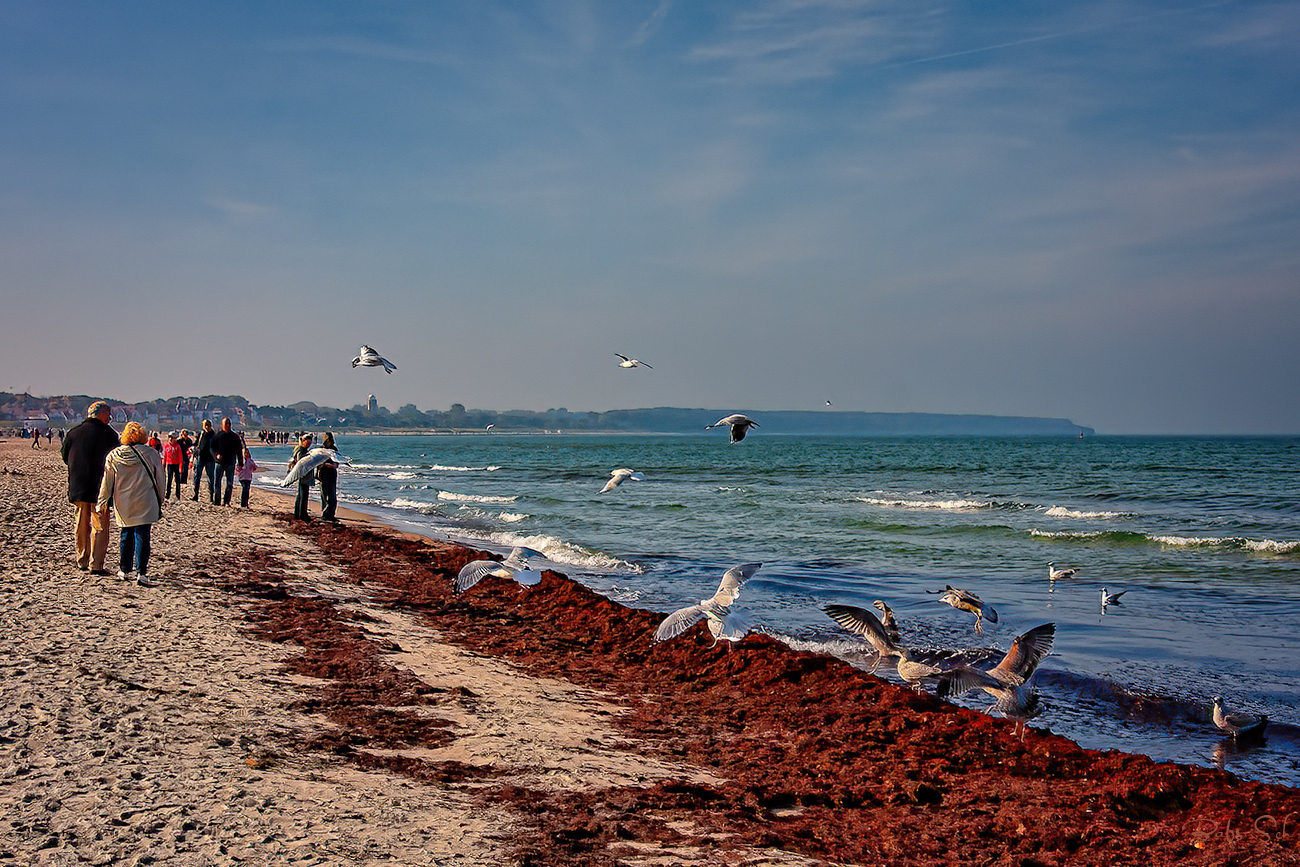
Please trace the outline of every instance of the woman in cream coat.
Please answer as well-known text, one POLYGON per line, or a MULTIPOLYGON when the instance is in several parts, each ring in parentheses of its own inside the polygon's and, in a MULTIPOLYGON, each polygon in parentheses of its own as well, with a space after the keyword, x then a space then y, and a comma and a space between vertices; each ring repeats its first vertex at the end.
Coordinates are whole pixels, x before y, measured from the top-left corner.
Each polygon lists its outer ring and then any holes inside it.
POLYGON ((143 427, 135 422, 129 422, 120 436, 121 445, 108 454, 98 500, 98 510, 104 510, 111 501, 121 531, 119 578, 130 579, 133 575, 140 586, 154 586, 148 575, 151 526, 161 518, 164 490, 164 468, 159 453, 146 445, 147 435, 143 427))

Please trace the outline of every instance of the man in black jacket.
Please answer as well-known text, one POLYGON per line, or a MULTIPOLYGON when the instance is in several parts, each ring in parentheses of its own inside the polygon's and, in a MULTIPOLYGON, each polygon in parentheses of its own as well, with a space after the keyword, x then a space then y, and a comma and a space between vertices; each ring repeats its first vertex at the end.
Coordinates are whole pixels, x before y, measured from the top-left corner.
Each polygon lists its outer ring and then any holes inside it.
POLYGON ((222 419, 221 428, 213 437, 211 443, 211 450, 216 467, 216 474, 212 492, 212 504, 229 506, 232 493, 235 469, 236 465, 243 467, 243 441, 239 435, 233 432, 231 418, 222 419))
POLYGON ((97 400, 88 408, 86 420, 68 432, 61 447, 61 456, 68 469, 68 498, 76 509, 75 528, 77 563, 79 568, 97 575, 109 575, 104 566, 109 540, 109 516, 107 507, 102 513, 96 511, 107 454, 119 445, 119 435, 108 425, 111 415, 109 404, 97 400))

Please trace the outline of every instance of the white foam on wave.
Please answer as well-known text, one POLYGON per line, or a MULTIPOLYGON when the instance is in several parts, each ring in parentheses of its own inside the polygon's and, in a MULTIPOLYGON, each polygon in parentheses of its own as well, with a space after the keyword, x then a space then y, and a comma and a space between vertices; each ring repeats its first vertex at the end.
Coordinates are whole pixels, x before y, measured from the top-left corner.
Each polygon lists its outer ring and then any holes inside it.
POLYGON ((1050 517, 1085 519, 1115 519, 1131 516, 1126 513, 1107 511, 1086 511, 1074 510, 1060 506, 1054 506, 1046 510, 1045 514, 1050 517))
POLYGON ((500 496, 478 495, 463 494, 447 491, 439 491, 437 497, 441 500, 456 502, 489 503, 498 503, 502 504, 515 502, 519 496, 500 496))
POLYGON ((644 572, 644 568, 605 553, 584 548, 555 537, 542 534, 523 534, 506 531, 478 531, 470 529, 457 530, 458 536, 492 543, 506 548, 527 547, 539 552, 552 562, 574 565, 586 569, 624 572, 638 575, 644 572))
POLYGON ((1187 537, 1170 535, 1154 536, 1154 542, 1175 547, 1222 547, 1247 550, 1262 553, 1292 553, 1300 551, 1300 541, 1254 540, 1238 537, 1187 537))
POLYGON ((1104 535, 1104 531, 1090 531, 1086 532, 1068 531, 1046 531, 1032 528, 1029 535, 1042 538, 1075 539, 1090 539, 1099 537, 1104 535))
POLYGON ((947 510, 952 511, 965 511, 991 508, 995 505, 989 502, 960 499, 950 500, 923 500, 889 499, 870 497, 854 497, 855 500, 869 504, 894 508, 947 510))
POLYGON ((389 503, 390 507, 400 509, 417 511, 423 514, 435 514, 439 511, 436 505, 425 502, 399 497, 394 499, 389 503))
POLYGON ((523 513, 500 512, 498 516, 500 520, 506 523, 517 523, 527 519, 530 515, 523 513))
POLYGON ((428 468, 433 471, 450 472, 492 472, 500 470, 502 468, 496 465, 480 466, 454 466, 434 464, 428 468))
POLYGON ((405 471, 400 471, 389 474, 386 478, 390 480, 407 480, 417 478, 418 474, 413 472, 405 471))
POLYGON ((411 465, 407 464, 401 464, 397 465, 387 464, 353 463, 348 466, 355 470, 377 470, 394 471, 411 470, 416 468, 411 465))

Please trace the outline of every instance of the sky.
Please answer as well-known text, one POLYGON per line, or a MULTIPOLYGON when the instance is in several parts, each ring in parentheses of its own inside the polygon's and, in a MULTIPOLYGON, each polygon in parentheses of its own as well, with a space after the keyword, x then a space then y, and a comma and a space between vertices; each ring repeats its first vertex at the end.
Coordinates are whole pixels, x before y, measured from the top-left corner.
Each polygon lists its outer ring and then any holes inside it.
POLYGON ((941 2, 922 0, 422 0, 418 2, 32 2, 0 0, 0 391, 100 395, 126 401, 237 393, 258 404, 358 405, 372 392, 385 407, 597 410, 662 406, 763 410, 815 408, 1060 417, 1113 434, 1300 434, 1300 5, 1289 2, 941 2), (349 366, 364 342, 398 365, 396 373, 349 366), (619 368, 617 352, 652 366, 619 368))

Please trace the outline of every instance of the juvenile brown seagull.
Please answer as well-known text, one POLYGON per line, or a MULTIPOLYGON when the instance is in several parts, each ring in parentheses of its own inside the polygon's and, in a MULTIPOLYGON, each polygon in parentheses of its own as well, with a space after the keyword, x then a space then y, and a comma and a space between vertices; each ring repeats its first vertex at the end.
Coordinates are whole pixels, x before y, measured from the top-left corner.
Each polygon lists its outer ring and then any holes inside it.
POLYGON ((943 674, 943 669, 917 660, 910 649, 891 640, 885 627, 871 611, 859 607, 843 605, 826 605, 823 610, 841 626, 868 639, 878 656, 870 671, 874 672, 885 658, 896 657, 896 670, 900 678, 918 692, 922 692, 922 684, 925 679, 943 674))
POLYGON ((975 614, 975 630, 978 635, 983 633, 982 618, 996 623, 998 619, 996 611, 985 603, 978 596, 973 593, 947 585, 938 601, 947 604, 956 609, 975 614))
POLYGON ((1054 642, 1055 624, 1050 622, 1036 627, 1017 637, 1003 659, 992 669, 986 672, 962 663, 942 675, 936 689, 937 696, 961 695, 975 689, 981 689, 996 699, 987 711, 998 712, 1013 720, 1022 740, 1025 733, 1025 722, 1037 716, 1045 709, 1036 690, 1026 685, 1041 661, 1050 653, 1054 642))

